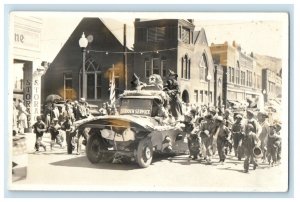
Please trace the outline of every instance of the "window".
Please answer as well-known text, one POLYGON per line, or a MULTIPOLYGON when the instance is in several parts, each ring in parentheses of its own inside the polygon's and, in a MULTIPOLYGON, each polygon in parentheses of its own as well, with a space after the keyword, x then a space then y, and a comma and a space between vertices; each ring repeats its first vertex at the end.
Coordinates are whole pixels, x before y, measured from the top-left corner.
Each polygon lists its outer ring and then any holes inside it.
POLYGON ((202 57, 200 63, 200 80, 205 80, 207 79, 208 71, 208 65, 206 57, 206 56, 203 52, 202 57))
POLYGON ((146 42, 147 40, 147 29, 145 28, 137 28, 137 41, 140 42, 146 42))
POLYGON ((147 79, 150 75, 155 74, 161 75, 162 77, 166 77, 167 75, 167 61, 166 57, 162 57, 161 59, 157 58, 151 58, 153 59, 146 58, 145 61, 145 76, 147 79))
POLYGON ((190 41, 190 30, 188 28, 184 28, 184 26, 181 31, 181 39, 184 43, 188 43, 189 45, 190 41))
POLYGON ((160 70, 159 59, 157 58, 153 58, 153 74, 157 74, 160 75, 160 70))
POLYGON ((194 90, 194 101, 198 103, 198 90, 194 90))
POLYGON ((235 83, 235 69, 233 67, 231 73, 232 74, 231 81, 233 83, 235 83))
POLYGON ((167 69, 166 58, 163 57, 161 61, 162 76, 162 77, 166 77, 167 75, 167 69))
POLYGON ((167 35, 166 40, 172 41, 177 40, 177 27, 173 26, 168 26, 167 31, 167 35))
POLYGON ((148 30, 147 41, 152 42, 160 41, 164 41, 166 37, 166 27, 152 27, 148 28, 148 30))
POLYGON ((249 71, 249 86, 252 87, 252 72, 249 71))
POLYGON ((239 84, 240 82, 240 72, 237 68, 236 70, 236 84, 239 84))
POLYGON ((245 72, 243 71, 241 71, 241 85, 245 85, 245 72))
POLYGON ((73 97, 73 93, 72 78, 72 73, 65 73, 64 76, 64 97, 65 101, 67 99, 72 99, 73 97))
MULTIPOLYGON (((92 100, 101 99, 101 84, 102 86, 100 66, 91 58, 87 60, 85 65, 86 69, 86 78, 87 90, 86 88, 87 98, 88 100, 92 100)), ((80 89, 81 95, 80 95, 82 98, 82 69, 80 72, 80 89)))
POLYGON ((147 78, 152 74, 151 69, 150 61, 147 59, 145 61, 145 77, 147 78))
POLYGON ((200 93, 200 102, 203 102, 203 90, 201 90, 200 93))
POLYGON ((228 68, 227 82, 230 82, 231 76, 231 67, 228 68))
POLYGON ((186 54, 182 59, 182 61, 181 66, 182 64, 181 71, 181 78, 186 79, 190 79, 190 68, 191 58, 190 60, 186 54))

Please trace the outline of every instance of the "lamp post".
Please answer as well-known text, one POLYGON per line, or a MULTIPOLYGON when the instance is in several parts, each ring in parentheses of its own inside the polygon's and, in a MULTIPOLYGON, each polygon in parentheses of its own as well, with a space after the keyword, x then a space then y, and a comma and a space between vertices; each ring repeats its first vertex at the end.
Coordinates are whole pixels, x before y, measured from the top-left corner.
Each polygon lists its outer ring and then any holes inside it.
POLYGON ((262 92, 263 94, 265 104, 267 101, 266 96, 266 92, 265 88, 262 92))
POLYGON ((86 58, 85 60, 86 54, 86 48, 88 44, 88 41, 86 37, 85 36, 84 31, 80 39, 79 40, 79 45, 82 50, 82 59, 83 57, 82 64, 82 97, 86 99, 87 99, 87 85, 85 69, 85 62, 86 58))
POLYGON ((208 107, 210 103, 210 81, 212 78, 212 76, 208 73, 207 77, 208 85, 208 94, 207 92, 208 98, 208 107))

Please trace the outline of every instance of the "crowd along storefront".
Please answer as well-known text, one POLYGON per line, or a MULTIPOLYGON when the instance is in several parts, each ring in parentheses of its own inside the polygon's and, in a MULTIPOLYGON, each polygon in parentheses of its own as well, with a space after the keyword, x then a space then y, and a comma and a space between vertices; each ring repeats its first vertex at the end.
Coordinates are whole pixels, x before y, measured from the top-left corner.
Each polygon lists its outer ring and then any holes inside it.
POLYGON ((19 15, 12 13, 10 17, 11 17, 11 23, 10 42, 11 46, 10 53, 10 65, 11 67, 9 72, 10 74, 10 99, 14 98, 17 102, 22 101, 26 108, 28 114, 27 118, 28 122, 28 128, 25 129, 25 132, 29 130, 34 122, 36 118, 36 116, 40 115, 41 103, 40 104, 41 96, 41 76, 44 70, 41 66, 41 62, 40 55, 41 51, 40 42, 42 26, 42 20, 39 18, 27 16, 19 15))

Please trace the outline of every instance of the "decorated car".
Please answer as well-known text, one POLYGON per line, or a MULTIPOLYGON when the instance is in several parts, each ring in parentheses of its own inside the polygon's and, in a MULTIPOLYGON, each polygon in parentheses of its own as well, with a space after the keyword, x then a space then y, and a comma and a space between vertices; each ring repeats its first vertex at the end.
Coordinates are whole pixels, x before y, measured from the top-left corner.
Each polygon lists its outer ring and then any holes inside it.
POLYGON ((182 125, 174 120, 170 121, 168 116, 163 116, 160 112, 168 98, 166 93, 160 89, 153 86, 149 85, 137 90, 129 90, 124 92, 120 97, 119 115, 112 115, 93 117, 75 122, 75 128, 79 131, 85 131, 88 127, 89 135, 86 146, 86 153, 87 157, 91 163, 97 163, 104 158, 106 154, 112 154, 127 157, 137 162, 139 166, 145 168, 151 164, 153 157, 153 153, 184 154, 188 153, 188 147, 186 139, 186 134, 181 128, 182 125))

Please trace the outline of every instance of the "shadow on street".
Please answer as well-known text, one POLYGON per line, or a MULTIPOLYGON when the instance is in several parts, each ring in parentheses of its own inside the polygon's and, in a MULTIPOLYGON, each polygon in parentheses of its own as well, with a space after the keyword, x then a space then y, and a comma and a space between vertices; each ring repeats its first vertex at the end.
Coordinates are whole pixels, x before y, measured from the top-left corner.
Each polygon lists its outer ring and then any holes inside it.
POLYGON ((120 170, 125 170, 123 171, 135 169, 139 168, 137 164, 131 163, 123 163, 125 162, 119 163, 114 163, 100 162, 96 164, 93 164, 89 162, 86 156, 80 156, 80 157, 64 160, 51 163, 49 164, 52 165, 57 166, 76 167, 92 168, 97 169, 101 169, 120 170))

